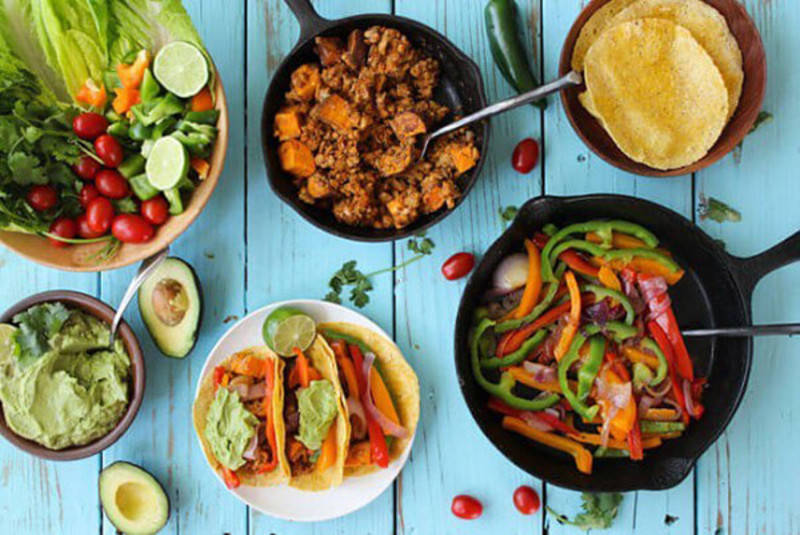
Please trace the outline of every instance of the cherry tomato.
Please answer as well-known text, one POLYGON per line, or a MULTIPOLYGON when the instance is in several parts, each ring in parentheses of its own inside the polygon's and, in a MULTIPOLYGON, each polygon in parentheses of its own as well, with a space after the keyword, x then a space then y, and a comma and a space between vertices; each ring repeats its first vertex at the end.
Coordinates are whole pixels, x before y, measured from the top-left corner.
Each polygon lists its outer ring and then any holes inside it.
POLYGON ((141 203, 140 211, 142 216, 149 222, 154 225, 161 225, 169 218, 169 206, 166 200, 160 195, 159 195, 141 203))
POLYGON ((483 508, 481 502, 475 498, 467 495, 458 495, 453 498, 451 506, 451 512, 456 516, 460 518, 470 520, 478 518, 482 513, 483 508))
POLYGON ((58 195, 56 191, 52 186, 46 185, 35 185, 28 190, 27 197, 28 204, 35 210, 40 212, 48 210, 54 207, 57 203, 58 199, 58 195))
POLYGON ((123 151, 121 146, 117 140, 112 136, 108 134, 102 134, 94 142, 94 147, 97 154, 107 167, 111 168, 115 168, 119 166, 123 159, 123 151))
POLYGON ((540 507, 540 499, 536 491, 529 486, 523 486, 525 485, 519 487, 514 491, 513 500, 515 506, 523 515, 531 515, 536 513, 540 507))
POLYGON ((96 174, 95 181, 95 185, 100 194, 112 199, 120 199, 130 195, 130 188, 126 179, 115 170, 107 169, 103 169, 96 174))
POLYGON ((83 180, 92 180, 100 169, 101 165, 94 159, 84 154, 80 159, 73 167, 73 171, 83 180))
POLYGON ((86 209, 87 223, 88 227, 94 232, 105 234, 111 226, 114 216, 114 209, 112 203, 106 197, 97 197, 90 201, 86 209))
MULTIPOLYGON (((49 230, 50 233, 63 238, 70 239, 75 238, 78 228, 76 223, 74 220, 67 218, 59 218, 52 223, 49 230)), ((69 244, 65 242, 57 240, 53 238, 48 238, 50 242, 54 247, 61 248, 68 246, 69 244)))
POLYGON ((473 269, 475 262, 474 254, 462 252, 453 255, 443 263, 441 270, 444 276, 448 280, 454 280, 462 278, 466 275, 473 269))
POLYGON ((73 120, 73 130, 76 135, 83 139, 93 140, 105 133, 108 123, 107 119, 103 116, 97 113, 89 112, 85 112, 76 116, 73 120))
POLYGON ((77 233, 81 238, 90 239, 97 238, 103 235, 105 232, 98 232, 91 229, 88 225, 88 219, 85 213, 78 216, 75 220, 77 227, 77 233))
POLYGON ((155 232, 153 226, 141 216, 133 214, 120 214, 115 217, 112 224, 112 235, 123 243, 143 243, 149 241, 153 237, 155 232))
POLYGON ((533 138, 525 138, 515 148, 512 155, 512 166, 517 172, 525 174, 533 170, 538 161, 539 153, 539 145, 533 138))
POLYGON ((79 196, 79 201, 82 207, 86 209, 91 201, 96 198, 100 196, 100 194, 96 187, 92 184, 85 184, 80 191, 79 196))

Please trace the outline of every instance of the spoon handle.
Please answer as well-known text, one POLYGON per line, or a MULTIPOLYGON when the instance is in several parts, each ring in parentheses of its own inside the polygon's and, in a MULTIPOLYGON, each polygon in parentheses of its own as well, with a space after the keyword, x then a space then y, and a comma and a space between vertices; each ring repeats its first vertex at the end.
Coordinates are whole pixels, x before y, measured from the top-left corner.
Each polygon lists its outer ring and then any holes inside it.
POLYGON ((493 116, 506 111, 540 99, 569 86, 582 84, 582 75, 574 71, 570 72, 556 80, 525 93, 492 104, 478 111, 440 128, 429 134, 428 140, 456 130, 464 126, 493 116))
POLYGON ((726 328, 695 329, 691 330, 683 330, 682 334, 687 337, 704 337, 709 336, 732 337, 747 337, 777 335, 793 335, 800 334, 800 324, 796 323, 790 324, 776 324, 726 328))
POLYGON ((118 307, 112 322, 109 340, 109 346, 113 345, 116 333, 125 311, 142 283, 160 266, 167 257, 169 250, 168 245, 166 248, 143 261, 136 275, 129 285, 118 307))

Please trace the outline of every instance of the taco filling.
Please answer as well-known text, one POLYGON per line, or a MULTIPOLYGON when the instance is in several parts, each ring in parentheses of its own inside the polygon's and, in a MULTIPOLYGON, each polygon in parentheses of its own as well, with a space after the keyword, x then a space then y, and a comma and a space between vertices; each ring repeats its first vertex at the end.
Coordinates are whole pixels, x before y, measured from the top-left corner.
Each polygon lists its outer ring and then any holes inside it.
POLYGON ((224 480, 229 489, 239 487, 241 476, 263 474, 274 471, 278 465, 278 455, 274 417, 275 363, 270 359, 265 359, 250 351, 241 351, 213 370, 214 399, 206 415, 206 425, 203 433, 216 459, 220 464, 224 480))
POLYGON ((376 352, 362 340, 354 336, 325 328, 323 335, 335 354, 339 376, 347 406, 351 429, 349 449, 345 462, 345 469, 357 469, 365 467, 387 468, 393 458, 390 453, 394 439, 407 439, 411 433, 402 423, 386 381, 376 363, 376 352))

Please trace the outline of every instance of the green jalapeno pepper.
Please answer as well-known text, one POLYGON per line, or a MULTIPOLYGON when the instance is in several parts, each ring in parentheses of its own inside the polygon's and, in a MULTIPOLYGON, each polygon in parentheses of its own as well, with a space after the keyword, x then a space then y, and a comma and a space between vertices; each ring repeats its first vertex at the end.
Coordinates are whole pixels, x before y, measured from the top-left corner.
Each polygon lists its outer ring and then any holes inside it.
POLYGON ((666 377, 668 373, 668 363, 664 354, 656 342, 649 338, 644 338, 641 343, 642 347, 654 353, 658 359, 659 363, 655 376, 650 383, 651 386, 655 386, 661 383, 666 377))
POLYGON ((515 365, 524 360, 531 352, 537 348, 548 334, 546 330, 542 329, 528 339, 515 351, 501 358, 495 357, 481 359, 480 363, 483 368, 497 368, 515 365))
POLYGON ((684 431, 686 426, 683 422, 672 422, 641 420, 640 423, 640 428, 642 433, 655 434, 663 434, 684 431))
POLYGON ((605 298, 610 298, 619 302, 625 310, 626 314, 625 323, 629 325, 633 324, 635 313, 634 309, 629 299, 622 293, 612 289, 591 284, 584 286, 584 290, 594 294, 596 298, 595 303, 605 298))
POLYGON ((603 336, 593 336, 590 340, 590 347, 588 356, 578 372, 578 385, 577 396, 579 400, 584 401, 588 398, 590 391, 604 359, 606 342, 603 336))

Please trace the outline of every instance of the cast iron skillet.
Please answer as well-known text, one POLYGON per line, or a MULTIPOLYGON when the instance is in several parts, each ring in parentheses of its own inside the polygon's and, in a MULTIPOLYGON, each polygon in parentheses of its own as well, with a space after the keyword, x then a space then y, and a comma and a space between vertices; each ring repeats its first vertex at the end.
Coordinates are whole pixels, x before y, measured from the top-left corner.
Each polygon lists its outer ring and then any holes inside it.
POLYGON ((699 421, 694 421, 683 436, 649 452, 642 463, 624 459, 595 459, 593 475, 578 473, 571 457, 504 430, 497 415, 486 408, 487 395, 473 379, 468 344, 474 311, 491 282, 493 272, 504 256, 520 250, 523 239, 548 222, 558 226, 599 218, 627 219, 652 230, 686 270, 686 275, 670 292, 679 324, 685 328, 751 325, 751 294, 758 281, 771 271, 800 259, 800 231, 762 254, 749 258, 732 257, 698 227, 677 213, 650 202, 630 197, 614 195, 590 195, 577 197, 540 197, 526 202, 511 226, 489 249, 469 280, 460 304, 455 329, 455 350, 456 368, 463 395, 474 418, 487 438, 511 461, 532 475, 559 486, 577 490, 600 492, 668 489, 680 483, 689 473, 698 458, 722 433, 732 418, 745 392, 752 359, 753 340, 742 338, 686 339, 698 374, 710 380, 703 397, 706 412, 699 421))
MULTIPOLYGON (((313 8, 309 0, 285 0, 300 24, 300 37, 297 44, 276 70, 265 96, 262 115, 262 145, 269 184, 276 195, 312 224, 334 235, 360 241, 386 241, 400 239, 417 233, 435 224, 453 211, 444 209, 419 218, 411 225, 400 230, 390 229, 383 230, 346 225, 336 220, 330 211, 312 206, 300 200, 290 175, 281 169, 277 155, 278 141, 273 135, 273 118, 283 101, 285 92, 289 90, 291 73, 301 64, 319 61, 313 50, 315 36, 337 36, 343 39, 355 28, 365 29, 374 25, 381 25, 397 29, 406 36, 415 47, 424 51, 428 56, 438 59, 440 64, 440 81, 434 96, 436 101, 465 114, 484 108, 487 104, 480 72, 476 64, 442 35, 421 23, 399 16, 380 14, 361 15, 337 20, 330 20, 320 17, 313 8)), ((476 143, 481 155, 476 167, 460 177, 458 183, 462 193, 457 205, 467 196, 481 170, 487 151, 489 136, 489 123, 485 122, 473 125, 476 135, 476 143)))

